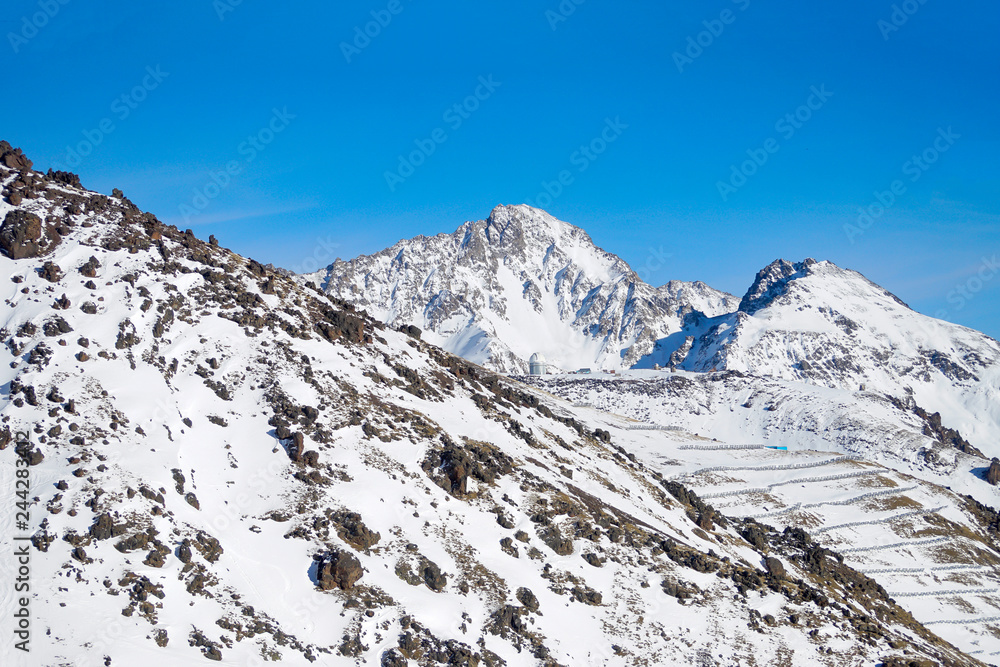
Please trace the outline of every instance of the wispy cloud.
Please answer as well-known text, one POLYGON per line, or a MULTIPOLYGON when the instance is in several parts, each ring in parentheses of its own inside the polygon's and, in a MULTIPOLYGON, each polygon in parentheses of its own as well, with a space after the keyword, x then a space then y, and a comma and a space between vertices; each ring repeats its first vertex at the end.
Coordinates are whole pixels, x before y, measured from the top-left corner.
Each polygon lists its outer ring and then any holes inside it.
POLYGON ((182 216, 175 216, 165 219, 165 223, 175 225, 180 228, 201 226, 211 224, 219 224, 237 221, 247 221, 258 218, 309 210, 317 206, 309 201, 278 206, 247 209, 235 209, 215 211, 209 214, 200 214, 192 218, 189 222, 185 222, 182 216))

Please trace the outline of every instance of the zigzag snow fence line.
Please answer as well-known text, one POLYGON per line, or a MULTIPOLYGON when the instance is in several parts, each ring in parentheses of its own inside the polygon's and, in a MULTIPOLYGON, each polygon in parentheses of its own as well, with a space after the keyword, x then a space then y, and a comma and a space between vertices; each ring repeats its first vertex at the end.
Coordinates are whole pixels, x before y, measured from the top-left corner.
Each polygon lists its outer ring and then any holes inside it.
POLYGON ((814 483, 828 481, 832 481, 880 474, 879 470, 864 470, 825 476, 817 476, 801 478, 774 483, 764 487, 756 487, 717 492, 708 494, 700 494, 701 499, 708 499, 734 495, 740 495, 759 492, 767 492, 778 486, 800 483, 814 483))
POLYGON ((861 521, 822 527, 814 530, 812 534, 817 534, 839 529, 867 525, 871 525, 888 522, 896 519, 905 518, 911 516, 932 514, 943 510, 946 506, 943 505, 936 508, 927 510, 923 509, 906 512, 868 521, 861 521))
POLYGON ((632 431, 641 430, 672 431, 682 431, 683 429, 677 426, 669 426, 649 424, 639 424, 635 425, 630 425, 626 426, 626 430, 632 431))
POLYGON ((904 547, 928 545, 935 544, 947 541, 950 537, 944 536, 923 539, 909 540, 882 545, 877 545, 840 549, 839 553, 843 554, 876 551, 904 547))
POLYGON ((752 450, 768 448, 768 446, 760 444, 732 444, 728 445, 682 445, 677 449, 682 450, 711 451, 734 450, 752 450))
POLYGON ((1000 616, 992 616, 988 617, 965 619, 940 620, 928 621, 922 623, 923 625, 942 624, 959 624, 959 625, 984 623, 1000 621, 1000 616))
POLYGON ((863 501, 869 499, 893 495, 914 490, 919 487, 915 485, 908 487, 899 487, 866 493, 858 496, 838 501, 823 501, 812 503, 797 503, 784 509, 773 512, 766 512, 743 517, 755 519, 759 518, 780 516, 801 509, 808 509, 827 505, 832 506, 841 506, 863 501))
POLYGON ((889 593, 889 596, 894 598, 907 597, 921 597, 972 594, 995 594, 1000 593, 1000 588, 989 588, 984 587, 980 588, 972 588, 936 591, 902 592, 889 593))
POLYGON ((916 573, 922 573, 926 571, 933 572, 947 572, 978 571, 991 570, 993 567, 986 565, 952 565, 950 566, 941 566, 921 568, 890 568, 868 569, 859 569, 858 571, 863 574, 916 573))
POLYGON ((862 458, 854 455, 847 455, 816 462, 807 462, 795 464, 791 464, 760 466, 715 466, 701 469, 690 474, 697 474, 711 472, 742 471, 768 471, 787 470, 804 469, 823 466, 853 460, 859 460, 862 458))

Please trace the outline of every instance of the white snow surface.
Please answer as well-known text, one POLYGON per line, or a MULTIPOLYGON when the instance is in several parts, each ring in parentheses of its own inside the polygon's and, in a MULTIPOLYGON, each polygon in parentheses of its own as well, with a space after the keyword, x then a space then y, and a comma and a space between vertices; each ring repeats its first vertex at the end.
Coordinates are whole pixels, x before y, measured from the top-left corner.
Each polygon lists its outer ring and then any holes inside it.
MULTIPOLYGON (((911 655, 946 657, 961 664, 980 664, 961 650, 996 651, 995 639, 976 623, 951 646, 913 624, 885 616, 879 640, 864 641, 840 612, 760 587, 740 594, 733 579, 683 566, 664 555, 664 544, 726 567, 763 575, 764 556, 722 521, 703 528, 657 477, 686 476, 699 492, 776 480, 758 465, 793 465, 802 476, 871 468, 897 480, 896 473, 875 464, 835 460, 834 452, 685 449, 714 443, 691 433, 631 430, 634 420, 586 408, 466 364, 405 334, 354 317, 346 307, 233 253, 159 225, 118 198, 109 199, 42 180, 39 187, 54 198, 30 197, 18 208, 71 226, 50 256, 28 259, 0 257, 3 347, 0 351, 1 421, 11 432, 26 431, 44 459, 29 468, 30 526, 17 527, 13 507, 18 462, 13 445, 0 452, 0 484, 10 495, 0 516, 0 618, 10 620, 16 604, 12 536, 31 536, 32 653, 16 652, 8 634, 0 650, 3 665, 204 665, 208 651, 218 651, 221 664, 378 664, 397 652, 401 635, 423 642, 419 664, 464 651, 510 665, 868 665, 899 652, 887 642, 904 640, 911 655), (320 590, 315 559, 351 553, 365 572, 351 589, 320 590), (355 512, 380 539, 366 548, 353 547, 334 525, 338 510, 355 512), (467 491, 455 490, 441 454, 455 449, 473 457, 467 491), (297 461, 293 440, 277 438, 278 422, 300 434, 316 462, 297 461), (447 577, 438 590, 405 572, 434 562, 447 577), (525 622, 521 632, 497 631, 497 621, 507 609, 525 622), (59 194, 83 198, 86 210, 73 214, 57 203, 59 194), (116 527, 108 540, 90 532, 103 515, 116 527), (100 264, 92 284, 78 271, 91 255, 100 264), (663 591, 665 582, 693 591, 685 602, 663 591), (63 275, 50 282, 42 274, 45 261, 57 264, 63 275), (520 603, 522 587, 537 596, 537 612, 520 603), (569 539, 569 549, 551 547, 551 531, 569 539), (712 466, 742 469, 725 473, 698 472, 712 466)), ((537 285, 540 303, 569 313, 593 303, 618 304, 622 321, 634 284, 610 257, 555 261, 544 274, 561 286, 558 297, 510 268, 476 278, 486 285, 537 285)), ((994 565, 988 536, 954 493, 924 481, 897 477, 917 490, 913 506, 935 507, 985 554, 976 564, 994 565)), ((868 609, 853 593, 824 584, 786 551, 782 556, 790 580, 805 579, 861 618, 890 608, 885 600, 868 609)), ((883 522, 869 532, 831 528, 830 542, 863 545, 889 537, 883 522)), ((508 225, 467 226, 468 242, 504 245, 508 225)), ((987 614, 991 594, 970 593, 972 608, 943 604, 932 616, 987 614)), ((858 517, 852 506, 833 505, 818 525, 836 526, 858 517)), ((902 592, 934 587, 934 574, 893 580, 902 592)), ((797 495, 791 485, 761 511, 828 494, 797 495)), ((563 255, 574 230, 545 225, 560 243, 543 246, 563 255)), ((971 573, 977 591, 988 588, 991 571, 971 573)), ((518 208, 495 213, 494 221, 534 213, 518 208)), ((907 562, 880 552, 867 564, 907 562)), ((463 339, 486 347, 487 328, 463 339)), ((733 504, 732 514, 759 508, 733 504)), ((590 248, 578 235, 569 247, 590 248)), ((13 208, 0 202, 0 220, 13 208)), ((893 539, 914 537, 901 528, 893 539)))

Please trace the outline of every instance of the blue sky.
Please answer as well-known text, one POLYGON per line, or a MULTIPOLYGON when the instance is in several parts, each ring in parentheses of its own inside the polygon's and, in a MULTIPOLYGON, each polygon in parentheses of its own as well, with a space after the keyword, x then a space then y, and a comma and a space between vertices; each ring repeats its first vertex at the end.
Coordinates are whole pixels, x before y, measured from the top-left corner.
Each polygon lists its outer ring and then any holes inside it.
POLYGON ((550 1, 458 3, 410 0, 272 5, 222 0, 160 5, 72 0, 9 0, 0 16, 0 64, 7 73, 0 136, 23 148, 41 170, 55 164, 79 173, 85 186, 106 193, 118 186, 143 209, 259 260, 299 269, 379 250, 404 237, 452 231, 465 220, 484 218, 495 204, 530 201, 587 230, 600 246, 623 257, 651 283, 698 279, 741 296, 759 269, 777 257, 827 259, 862 272, 919 310, 1000 336, 1000 189, 1000 6, 994 1, 839 2, 814 6, 744 0, 697 3, 550 1))

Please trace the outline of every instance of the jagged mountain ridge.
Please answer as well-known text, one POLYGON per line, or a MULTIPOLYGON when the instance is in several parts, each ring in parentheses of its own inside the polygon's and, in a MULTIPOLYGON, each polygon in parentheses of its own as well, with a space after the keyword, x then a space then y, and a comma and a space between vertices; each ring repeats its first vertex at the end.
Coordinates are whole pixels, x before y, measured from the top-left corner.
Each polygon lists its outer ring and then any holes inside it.
POLYGON ((931 412, 939 412, 947 426, 955 429, 988 456, 1000 456, 1000 343, 982 333, 917 313, 891 293, 856 272, 838 267, 831 262, 810 260, 793 264, 779 259, 760 272, 735 313, 700 321, 686 332, 690 344, 677 365, 692 371, 734 370, 760 377, 767 376, 852 391, 866 390, 913 402, 931 412))
POLYGON ((671 282, 658 288, 648 285, 620 258, 595 246, 585 231, 531 207, 523 206, 497 206, 486 220, 464 223, 455 233, 404 240, 381 252, 347 261, 338 260, 324 271, 304 276, 393 326, 412 324, 424 329, 429 340, 454 353, 501 372, 525 373, 528 359, 534 352, 542 352, 555 369, 572 370, 582 367, 626 369, 651 352, 655 341, 680 330, 687 315, 696 311, 711 317, 736 309, 737 299, 701 283, 671 282))
MULTIPOLYGON (((4 282, 0 470, 5 488, 12 488, 17 456, 30 461, 31 526, 16 528, 12 511, 0 514, 5 533, 32 535, 33 660, 46 664, 202 664, 205 659, 253 665, 283 659, 291 664, 615 665, 772 663, 843 665, 924 657, 951 666, 979 664, 927 631, 873 583, 812 543, 808 535, 729 522, 685 489, 629 455, 630 431, 594 429, 586 415, 397 331, 218 245, 160 223, 116 192, 113 198, 85 191, 63 176, 39 174, 11 159, 10 145, 0 144, 0 171, 4 282)), ((14 601, 5 587, 0 610, 9 619, 14 601)), ((23 664, 6 641, 3 664, 23 664)), ((4 580, 12 580, 12 557, 0 559, 4 580)))
POLYGON ((484 221, 466 223, 454 233, 405 240, 379 253, 333 264, 326 270, 305 277, 392 325, 414 324, 426 330, 428 339, 456 354, 505 373, 525 373, 527 357, 538 351, 545 355, 553 370, 649 368, 656 364, 701 372, 730 370, 855 391, 865 388, 916 404, 941 418, 989 456, 1000 454, 1000 344, 983 334, 914 312, 897 297, 858 273, 827 262, 777 260, 760 271, 740 302, 701 283, 672 282, 658 289, 644 284, 623 260, 594 246, 585 232, 528 206, 500 206, 484 221))

